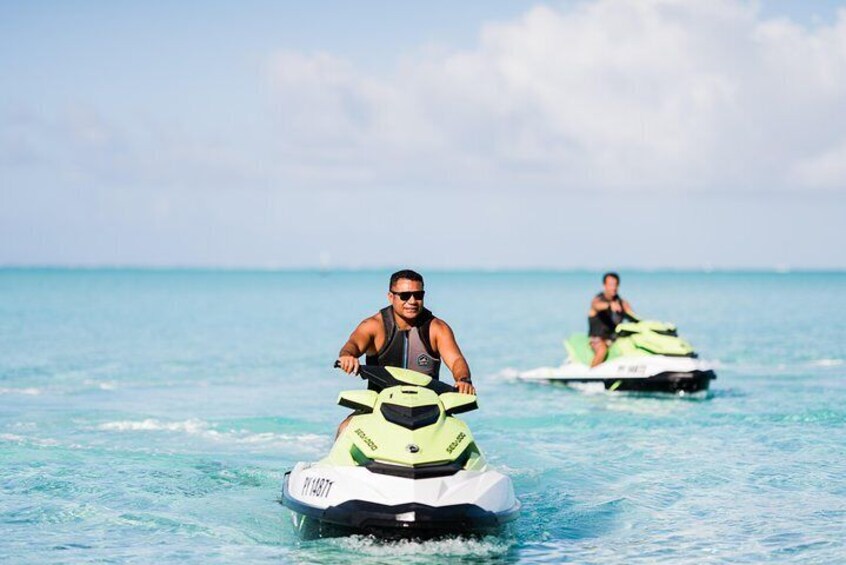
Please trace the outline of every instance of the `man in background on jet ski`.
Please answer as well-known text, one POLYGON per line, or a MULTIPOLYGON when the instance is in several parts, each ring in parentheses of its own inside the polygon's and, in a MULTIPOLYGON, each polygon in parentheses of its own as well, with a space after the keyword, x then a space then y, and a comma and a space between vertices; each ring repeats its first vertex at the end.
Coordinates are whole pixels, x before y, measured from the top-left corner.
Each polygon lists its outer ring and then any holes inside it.
POLYGON ((620 280, 618 273, 610 272, 603 275, 604 290, 596 295, 592 301, 588 318, 590 343, 595 355, 591 363, 591 367, 601 364, 605 359, 609 347, 616 337, 615 330, 617 325, 627 319, 637 322, 639 318, 635 315, 629 303, 617 294, 620 280))
POLYGON ((393 274, 390 279, 388 297, 390 305, 360 323, 339 352, 340 367, 349 374, 357 374, 359 367, 359 356, 366 355, 366 365, 407 368, 437 379, 442 361, 453 374, 458 392, 475 394, 468 365, 456 342, 453 332, 447 323, 435 317, 424 305, 424 281, 421 275, 411 270, 402 270, 393 274))

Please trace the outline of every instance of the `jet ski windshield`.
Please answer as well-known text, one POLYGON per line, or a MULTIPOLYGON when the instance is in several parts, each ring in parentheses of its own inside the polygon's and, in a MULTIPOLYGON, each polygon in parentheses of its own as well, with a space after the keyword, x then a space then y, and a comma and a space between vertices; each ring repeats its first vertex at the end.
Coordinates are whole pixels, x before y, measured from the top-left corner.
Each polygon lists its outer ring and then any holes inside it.
POLYGON ((449 392, 456 392, 457 389, 450 385, 434 379, 422 374, 407 370, 399 370, 393 367, 391 372, 385 367, 362 365, 360 368, 359 373, 363 380, 367 380, 377 393, 387 388, 406 385, 419 386, 433 391, 438 395, 449 392))

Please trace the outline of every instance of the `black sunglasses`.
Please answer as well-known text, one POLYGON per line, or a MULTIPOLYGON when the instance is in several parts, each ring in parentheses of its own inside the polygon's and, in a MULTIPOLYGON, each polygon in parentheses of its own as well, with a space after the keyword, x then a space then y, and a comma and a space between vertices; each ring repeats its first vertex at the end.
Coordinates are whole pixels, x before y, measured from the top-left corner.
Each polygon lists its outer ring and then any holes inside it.
POLYGON ((413 296, 417 300, 423 300, 425 293, 425 290, 413 291, 396 292, 392 290, 390 292, 396 296, 397 296, 404 302, 409 300, 413 296))

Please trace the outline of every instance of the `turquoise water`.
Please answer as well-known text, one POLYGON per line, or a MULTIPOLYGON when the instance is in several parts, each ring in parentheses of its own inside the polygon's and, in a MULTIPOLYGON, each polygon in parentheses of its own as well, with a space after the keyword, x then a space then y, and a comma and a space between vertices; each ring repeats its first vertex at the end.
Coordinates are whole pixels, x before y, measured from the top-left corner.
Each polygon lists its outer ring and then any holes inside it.
POLYGON ((277 503, 282 475, 295 461, 316 459, 328 450, 334 428, 347 412, 333 404, 339 390, 362 385, 328 367, 354 324, 383 305, 387 273, 273 273, 257 272, 4 270, 0 277, 0 563, 105 562, 178 563, 385 563, 400 557, 405 564, 447 561, 626 563, 846 563, 846 321, 840 312, 846 292, 846 274, 723 274, 624 273, 621 292, 643 316, 674 321, 704 356, 720 362, 709 398, 641 397, 517 383, 514 372, 562 362, 562 337, 585 326, 586 305, 599 286, 596 273, 431 273, 427 278, 427 304, 453 326, 479 386, 481 411, 465 415, 492 463, 512 476, 525 510, 513 530, 500 537, 385 543, 364 536, 301 542, 294 533, 287 510, 277 503))

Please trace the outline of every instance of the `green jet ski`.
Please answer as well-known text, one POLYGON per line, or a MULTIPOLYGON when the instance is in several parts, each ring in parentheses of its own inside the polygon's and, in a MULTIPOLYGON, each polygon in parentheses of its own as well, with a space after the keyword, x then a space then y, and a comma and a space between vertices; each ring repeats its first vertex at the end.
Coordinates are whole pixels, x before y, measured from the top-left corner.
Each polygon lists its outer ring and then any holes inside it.
POLYGON ((574 334, 564 343, 569 359, 559 368, 540 368, 521 373, 518 378, 527 381, 538 381, 568 384, 599 384, 607 390, 618 391, 693 393, 708 390, 711 380, 716 378, 712 364, 699 358, 690 344, 678 336, 677 328, 672 324, 655 321, 624 322, 616 326, 616 338, 610 347, 605 361, 595 367, 590 367, 594 354, 587 334, 574 334))
POLYGON ((518 515, 520 504, 515 497, 511 480, 488 465, 466 424, 453 415, 477 408, 476 396, 456 392, 453 387, 417 372, 398 368, 361 366, 360 373, 374 390, 359 390, 342 392, 337 403, 357 411, 337 438, 328 456, 314 463, 299 462, 285 475, 281 503, 293 511, 294 526, 308 537, 354 533, 371 533, 391 537, 495 533, 518 515))

